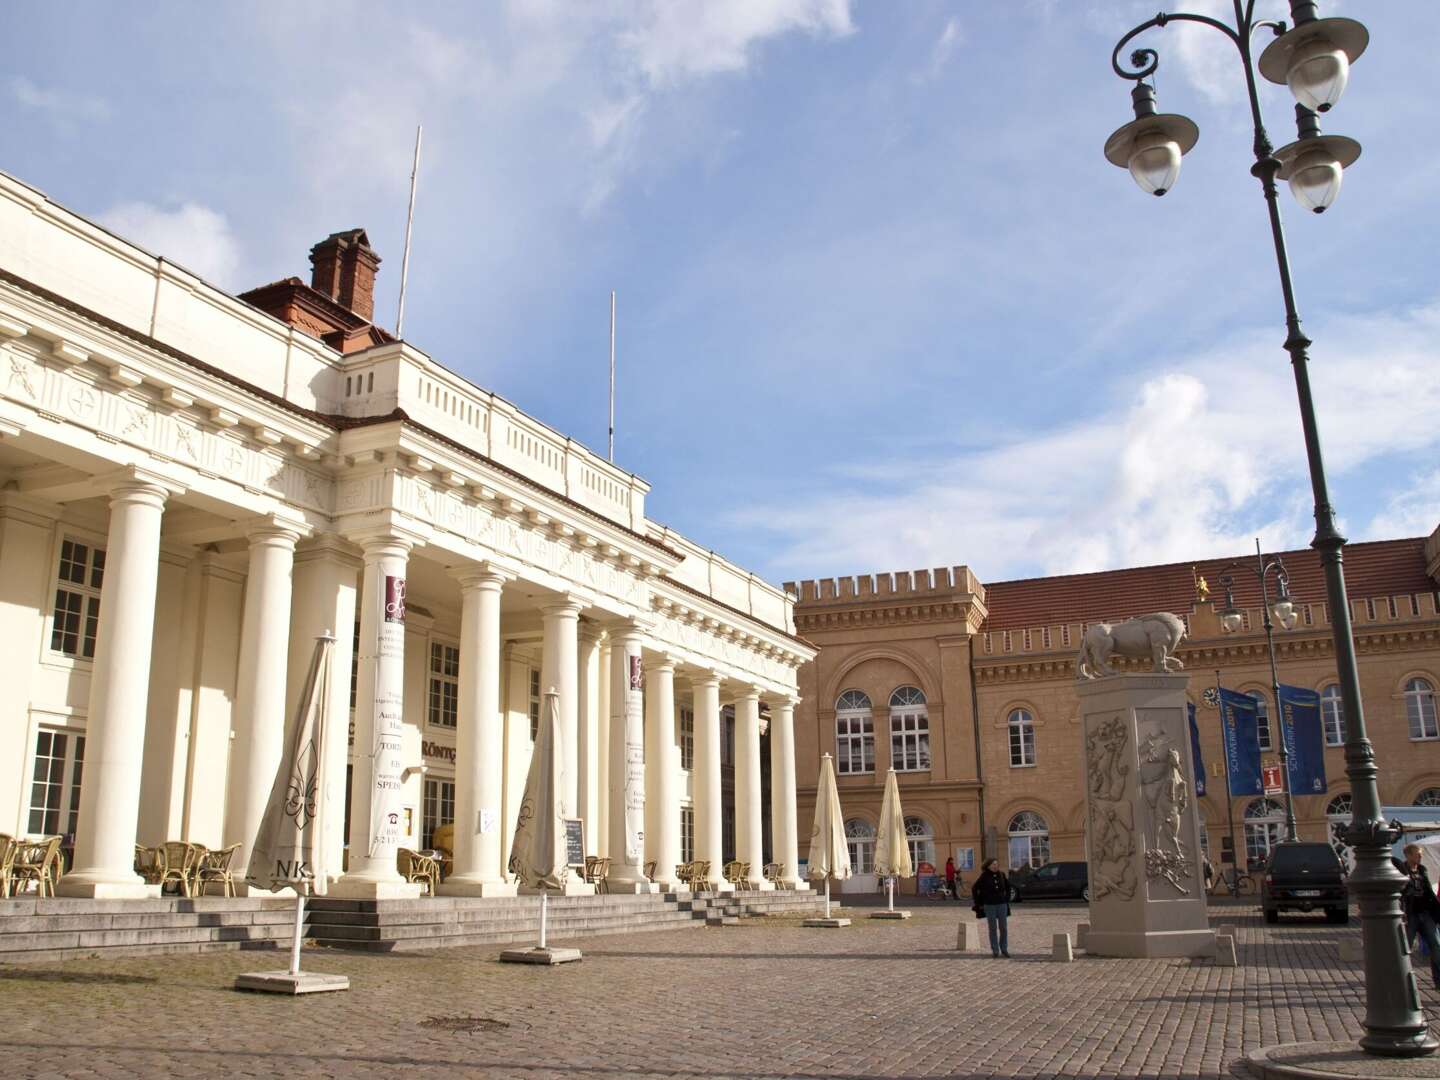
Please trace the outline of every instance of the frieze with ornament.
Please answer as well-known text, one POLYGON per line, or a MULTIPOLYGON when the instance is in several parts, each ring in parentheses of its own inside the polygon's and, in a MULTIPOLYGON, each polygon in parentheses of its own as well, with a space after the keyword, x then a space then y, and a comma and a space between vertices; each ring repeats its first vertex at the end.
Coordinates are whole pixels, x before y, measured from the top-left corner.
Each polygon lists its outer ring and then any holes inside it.
POLYGON ((795 666, 753 650, 695 624, 661 612, 652 612, 650 618, 655 622, 650 636, 655 640, 669 643, 719 668, 748 675, 759 681, 790 687, 794 686, 795 666))

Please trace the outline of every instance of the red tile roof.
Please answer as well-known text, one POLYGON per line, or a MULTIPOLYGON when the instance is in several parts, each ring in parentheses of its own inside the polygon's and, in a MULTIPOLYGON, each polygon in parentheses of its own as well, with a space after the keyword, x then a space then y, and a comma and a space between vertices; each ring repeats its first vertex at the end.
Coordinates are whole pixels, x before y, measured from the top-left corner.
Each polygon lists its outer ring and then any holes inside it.
MULTIPOLYGON (((1253 568, 1255 556, 1251 555, 1092 573, 990 583, 985 585, 989 615, 983 629, 989 631, 1021 629, 1072 623, 1118 620, 1154 611, 1190 612, 1195 604, 1195 576, 1206 577, 1212 599, 1223 604, 1224 592, 1218 580, 1225 566, 1239 558, 1253 568)), ((1356 599, 1437 591, 1437 583, 1426 574, 1425 537, 1347 545, 1343 552, 1349 598, 1356 599)), ((1310 548, 1280 553, 1288 574, 1291 594, 1297 603, 1326 602, 1327 596, 1318 553, 1310 548)), ((1236 602, 1240 607, 1255 608, 1260 605, 1260 590, 1254 573, 1237 569, 1234 588, 1236 602)))

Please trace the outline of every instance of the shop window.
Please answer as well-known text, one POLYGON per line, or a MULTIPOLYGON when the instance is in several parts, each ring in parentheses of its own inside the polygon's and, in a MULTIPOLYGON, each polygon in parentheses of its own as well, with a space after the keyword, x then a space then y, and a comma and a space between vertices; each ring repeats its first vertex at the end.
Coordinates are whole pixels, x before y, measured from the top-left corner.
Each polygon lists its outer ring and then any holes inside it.
POLYGON ((105 549, 68 537, 63 540, 56 578, 55 596, 51 627, 51 650, 70 657, 87 660, 94 659, 105 561, 105 549))

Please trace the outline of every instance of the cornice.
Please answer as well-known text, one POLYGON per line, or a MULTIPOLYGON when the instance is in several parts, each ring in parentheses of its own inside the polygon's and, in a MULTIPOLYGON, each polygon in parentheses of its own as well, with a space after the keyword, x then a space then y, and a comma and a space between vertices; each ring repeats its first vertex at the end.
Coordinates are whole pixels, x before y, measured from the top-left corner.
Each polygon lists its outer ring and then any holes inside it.
POLYGON ((970 627, 971 635, 976 631, 971 624, 971 616, 977 609, 972 600, 933 600, 905 598, 897 601, 850 606, 795 608, 797 632, 815 632, 905 624, 942 622, 963 623, 970 627))

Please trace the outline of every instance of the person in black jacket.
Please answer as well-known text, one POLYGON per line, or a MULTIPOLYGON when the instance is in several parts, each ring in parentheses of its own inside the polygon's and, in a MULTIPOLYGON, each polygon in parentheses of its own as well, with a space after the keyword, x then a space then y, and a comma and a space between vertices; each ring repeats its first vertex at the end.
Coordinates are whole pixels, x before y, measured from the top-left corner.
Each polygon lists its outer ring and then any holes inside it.
POLYGON ((999 871, 997 860, 991 857, 985 861, 972 889, 975 914, 986 917, 992 956, 1009 958, 1008 945, 1008 925, 1010 887, 1007 877, 999 871))
POLYGON ((1408 879, 1402 894, 1402 903, 1408 930, 1407 937, 1418 934, 1428 948, 1432 977, 1436 987, 1440 990, 1440 900, 1421 860, 1421 848, 1415 844, 1408 844, 1404 849, 1405 861, 1395 861, 1395 865, 1408 879))

